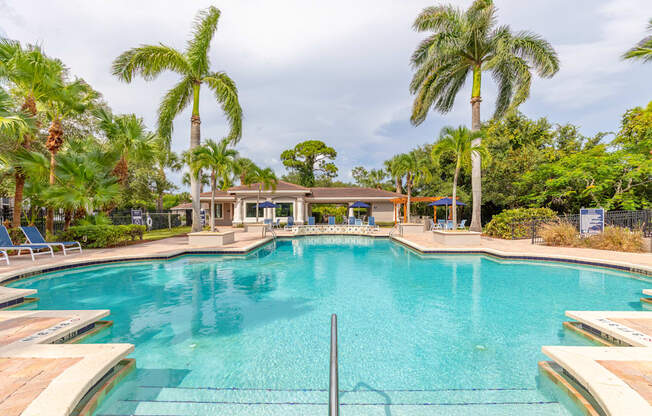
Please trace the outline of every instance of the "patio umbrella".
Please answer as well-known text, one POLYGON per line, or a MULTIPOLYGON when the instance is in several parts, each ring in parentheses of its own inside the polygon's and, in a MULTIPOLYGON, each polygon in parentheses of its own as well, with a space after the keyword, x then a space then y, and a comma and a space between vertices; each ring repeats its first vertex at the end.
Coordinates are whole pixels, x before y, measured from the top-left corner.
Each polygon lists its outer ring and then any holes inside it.
MULTIPOLYGON (((435 221, 436 219, 436 207, 439 206, 446 206, 446 210, 448 213, 448 206, 453 204, 453 200, 449 197, 445 197, 433 202, 427 205, 432 206, 433 206, 435 210, 435 221)), ((467 205, 463 203, 458 200, 456 202, 457 207, 458 206, 464 206, 467 205)))
POLYGON ((275 208, 276 206, 277 205, 273 203, 268 201, 265 201, 259 204, 260 209, 261 208, 275 208))
POLYGON ((370 205, 360 201, 357 201, 351 205, 350 204, 350 208, 369 208, 370 206, 370 205))

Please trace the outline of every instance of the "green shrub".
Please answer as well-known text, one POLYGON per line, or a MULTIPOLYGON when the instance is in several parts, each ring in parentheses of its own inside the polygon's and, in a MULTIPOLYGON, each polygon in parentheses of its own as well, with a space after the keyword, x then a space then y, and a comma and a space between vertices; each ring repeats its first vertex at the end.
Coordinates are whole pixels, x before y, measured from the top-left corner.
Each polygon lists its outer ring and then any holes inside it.
POLYGON ((79 219, 76 225, 82 226, 97 225, 111 225, 112 223, 111 219, 107 215, 103 213, 99 213, 94 215, 87 215, 86 217, 79 219))
POLYGON ((519 224, 515 228, 513 238, 527 238, 530 234, 528 222, 533 219, 552 220, 558 219, 557 214, 552 210, 548 208, 519 208, 504 211, 498 214, 493 216, 492 220, 485 226, 485 233, 490 236, 507 239, 512 239, 512 224, 519 224))
POLYGON ((138 238, 142 239, 146 227, 141 225, 81 225, 70 227, 69 229, 58 234, 56 238, 59 241, 79 241, 84 248, 99 248, 115 246, 119 244, 138 238))

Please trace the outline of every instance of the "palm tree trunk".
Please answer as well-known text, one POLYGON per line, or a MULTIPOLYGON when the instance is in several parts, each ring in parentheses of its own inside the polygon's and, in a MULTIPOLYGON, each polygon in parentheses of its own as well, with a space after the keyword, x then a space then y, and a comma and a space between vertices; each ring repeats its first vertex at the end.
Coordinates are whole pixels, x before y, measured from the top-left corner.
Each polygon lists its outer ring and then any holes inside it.
MULTIPOLYGON (((199 172, 197 176, 190 175, 191 186, 192 214, 192 231, 195 232, 201 231, 200 214, 201 205, 200 200, 201 172, 199 172)), ((191 117, 190 148, 191 151, 200 145, 200 127, 199 104, 199 84, 195 84, 193 87, 193 109, 191 117)))
MULTIPOLYGON (((48 206, 46 216, 46 232, 54 235, 54 208, 48 206)), ((49 183, 51 186, 55 184, 55 177, 54 173, 56 165, 55 153, 51 151, 50 164, 49 183)))
POLYGON ((21 223, 22 208, 23 192, 25 181, 25 175, 21 172, 16 172, 15 177, 14 206, 13 207, 12 228, 16 228, 20 227, 21 223))
MULTIPOLYGON (((471 156, 472 162, 472 218, 469 230, 480 232, 482 231, 481 212, 482 197, 481 188, 481 157, 477 152, 473 152, 471 156)), ((473 72, 473 82, 471 103, 472 109, 472 122, 471 131, 479 131, 481 127, 480 111, 481 95, 480 97, 481 85, 481 66, 475 66, 473 72)), ((479 146, 481 143, 481 138, 477 138, 472 141, 472 146, 479 146)))
POLYGON ((454 175, 452 196, 453 212, 452 218, 453 224, 453 230, 457 229, 457 200, 457 182, 461 164, 459 159, 458 159, 454 175))
POLYGON ((406 180, 407 190, 407 201, 406 210, 407 223, 411 223, 411 197, 412 183, 412 179, 410 174, 408 174, 407 181, 406 180))
POLYGON ((211 174, 211 214, 210 212, 211 223, 210 230, 213 231, 215 230, 215 200, 216 178, 215 173, 214 170, 211 174))
POLYGON ((259 184, 259 187, 257 195, 256 210, 256 223, 260 222, 259 221, 259 203, 261 190, 261 186, 259 184))

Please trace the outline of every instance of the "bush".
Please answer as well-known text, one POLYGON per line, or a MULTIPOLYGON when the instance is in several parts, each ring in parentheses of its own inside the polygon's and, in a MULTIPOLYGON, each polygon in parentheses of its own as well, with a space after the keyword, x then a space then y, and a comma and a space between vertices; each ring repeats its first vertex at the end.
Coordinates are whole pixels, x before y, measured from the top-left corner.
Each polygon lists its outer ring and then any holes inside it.
POLYGON ((555 246, 569 246, 571 247, 580 245, 580 240, 578 232, 574 225, 567 222, 554 222, 542 225, 539 231, 540 236, 542 237, 546 245, 555 246))
POLYGON ((87 215, 86 217, 82 218, 78 221, 76 225, 82 226, 101 225, 111 225, 112 223, 110 218, 106 214, 102 213, 99 213, 94 215, 87 215))
POLYGON ((99 248, 115 246, 137 238, 141 239, 146 228, 145 226, 137 225, 82 225, 80 226, 74 226, 58 234, 56 238, 59 241, 79 241, 84 248, 99 248))
POLYGON ((493 216, 491 221, 485 226, 485 233, 490 236, 507 239, 516 238, 527 238, 530 234, 529 226, 528 222, 533 219, 552 220, 558 219, 557 214, 552 210, 548 208, 519 208, 504 211, 498 214, 493 216), (514 234, 512 237, 512 224, 518 224, 514 230, 514 234))
POLYGON ((633 231, 623 227, 607 226, 604 229, 603 233, 590 236, 590 237, 583 239, 584 245, 593 248, 599 249, 632 252, 640 252, 645 251, 643 236, 642 231, 638 230, 633 231))

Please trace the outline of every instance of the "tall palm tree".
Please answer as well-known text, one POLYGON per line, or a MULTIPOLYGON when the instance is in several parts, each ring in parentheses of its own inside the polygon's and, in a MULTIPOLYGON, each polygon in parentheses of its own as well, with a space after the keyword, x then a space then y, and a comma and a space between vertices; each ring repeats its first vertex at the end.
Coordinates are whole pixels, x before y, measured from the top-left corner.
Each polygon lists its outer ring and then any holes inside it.
POLYGON ((411 197, 413 186, 418 186, 422 181, 427 181, 431 179, 430 167, 427 160, 415 152, 413 151, 406 154, 401 154, 396 157, 396 169, 398 173, 406 178, 407 202, 405 209, 408 223, 411 221, 411 197))
MULTIPOLYGON (((532 71, 545 78, 551 77, 560 69, 557 54, 549 43, 536 34, 525 31, 513 32, 508 25, 497 26, 496 9, 492 0, 475 0, 467 10, 463 11, 450 5, 443 5, 425 8, 417 17, 413 26, 417 32, 433 32, 418 45, 411 58, 411 62, 415 70, 410 86, 411 93, 416 95, 410 121, 417 126, 424 121, 430 108, 445 113, 451 110, 457 95, 471 74, 472 79, 471 100, 472 116, 471 131, 479 131, 481 124, 480 112, 482 71, 489 71, 498 84, 498 93, 494 117, 501 117, 508 111, 515 109, 529 97, 532 71)), ((471 231, 481 231, 481 159, 474 155, 472 166, 472 185, 473 205, 471 231)), ((476 138, 474 143, 479 144, 482 139, 476 138)))
POLYGON ((257 165, 250 159, 245 157, 239 157, 237 160, 236 172, 239 177, 240 183, 243 186, 246 182, 246 178, 258 169, 259 169, 257 165))
MULTIPOLYGON (((83 81, 79 80, 75 80, 74 82, 66 83, 45 98, 45 113, 50 122, 46 147, 50 153, 49 185, 55 185, 55 177, 56 155, 64 144, 64 131, 62 123, 63 119, 74 114, 80 114, 88 109, 92 102, 100 95, 83 81)), ((54 209, 48 206, 46 220, 46 230, 52 234, 54 231, 54 209)))
POLYGON ((116 150, 120 154, 120 158, 114 169, 114 172, 120 184, 125 186, 129 173, 129 160, 143 161, 150 160, 154 155, 154 148, 156 135, 147 131, 142 119, 133 114, 129 114, 114 116, 105 109, 97 109, 95 114, 99 120, 99 126, 105 134, 108 140, 109 146, 116 150))
MULTIPOLYGON (((210 68, 210 61, 208 55, 210 44, 217 28, 220 11, 213 6, 199 12, 195 19, 192 38, 183 52, 163 44, 142 46, 128 50, 117 57, 113 63, 113 74, 125 82, 130 82, 137 73, 147 80, 152 80, 165 71, 175 72, 182 77, 181 81, 166 93, 160 104, 158 111, 158 133, 165 137, 170 137, 172 130, 172 120, 192 102, 190 145, 191 151, 200 145, 200 119, 199 108, 200 86, 205 85, 212 90, 230 125, 230 132, 227 138, 233 145, 239 141, 242 131, 242 111, 239 103, 236 85, 225 72, 213 72, 210 68)), ((193 206, 193 231, 199 231, 201 227, 199 219, 200 203, 200 186, 197 176, 191 179, 191 194, 193 206)))
MULTIPOLYGON (((40 47, 33 45, 22 46, 19 42, 6 39, 0 39, 0 81, 6 81, 12 86, 12 90, 22 101, 21 109, 29 115, 36 119, 37 111, 37 102, 41 102, 48 96, 61 87, 65 68, 59 60, 49 58, 43 52, 40 47)), ((14 172, 15 183, 12 227, 19 227, 22 209, 23 191, 26 177, 19 165, 14 172)), ((30 149, 35 130, 27 130, 17 137, 25 151, 30 149)), ((40 127, 36 122, 36 128, 40 127)))
POLYGON ((481 131, 472 132, 466 126, 461 126, 457 128, 446 127, 442 130, 440 137, 433 148, 431 154, 433 161, 438 161, 443 153, 453 153, 455 157, 455 168, 453 180, 452 196, 453 212, 453 227, 457 228, 457 184, 460 171, 463 164, 470 164, 474 155, 478 155, 484 164, 486 163, 489 156, 485 148, 480 144, 474 143, 475 139, 481 136, 481 131))
POLYGON ((183 167, 183 163, 180 157, 173 151, 171 149, 169 140, 161 136, 156 136, 153 143, 153 158, 159 173, 153 178, 156 184, 157 196, 157 211, 163 211, 163 195, 166 190, 174 189, 174 186, 167 180, 166 169, 177 172, 183 167))
MULTIPOLYGON (((636 59, 641 60, 645 62, 652 62, 652 35, 647 36, 637 43, 638 44, 626 52, 623 56, 624 59, 636 59)), ((652 19, 650 19, 647 29, 650 32, 652 32, 652 19)))
POLYGON ((248 185, 255 184, 257 187, 256 216, 256 221, 258 224, 259 218, 259 213, 260 195, 263 189, 276 191, 278 180, 274 172, 271 168, 264 168, 255 167, 245 178, 245 184, 248 185))
POLYGON ((198 147, 193 150, 190 157, 190 167, 193 176, 197 177, 202 169, 210 170, 211 196, 211 204, 210 213, 211 223, 211 230, 215 230, 215 194, 218 178, 224 185, 228 182, 234 170, 238 153, 236 150, 229 148, 231 140, 226 138, 217 143, 211 139, 207 140, 205 144, 198 147))
POLYGON ((9 94, 4 89, 0 88, 0 133, 3 133, 7 135, 19 136, 21 131, 31 130, 34 126, 34 121, 32 117, 24 111, 16 110, 14 107, 14 103, 9 94))
POLYGON ((385 161, 384 164, 387 171, 394 181, 396 188, 396 193, 403 194, 403 175, 399 171, 397 162, 398 154, 390 159, 385 161))

